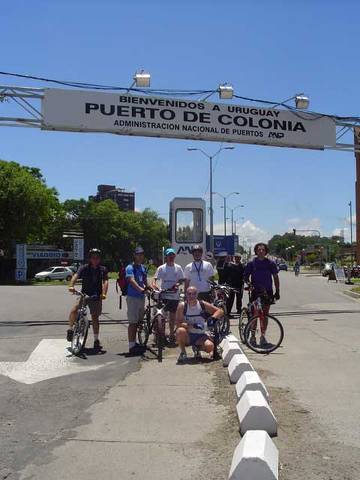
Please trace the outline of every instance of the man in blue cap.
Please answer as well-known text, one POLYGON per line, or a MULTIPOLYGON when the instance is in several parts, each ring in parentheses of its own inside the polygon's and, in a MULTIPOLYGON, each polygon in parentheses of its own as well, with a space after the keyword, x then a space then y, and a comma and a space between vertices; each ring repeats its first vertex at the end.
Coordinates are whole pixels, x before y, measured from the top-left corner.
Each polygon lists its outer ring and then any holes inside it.
POLYGON ((161 290, 172 290, 162 295, 166 303, 165 309, 169 312, 169 331, 170 329, 169 343, 175 345, 175 323, 176 313, 180 297, 179 290, 179 286, 184 280, 184 273, 180 265, 175 263, 176 251, 172 248, 167 248, 165 251, 165 258, 166 262, 162 265, 158 267, 153 280, 152 287, 156 289, 157 287, 157 280, 161 280, 161 290))
POLYGON ((127 313, 129 325, 128 328, 129 352, 130 355, 140 355, 146 351, 144 347, 136 343, 136 335, 139 321, 142 321, 144 315, 145 299, 145 291, 148 286, 147 271, 143 264, 144 260, 144 252, 143 247, 139 246, 135 248, 134 255, 134 262, 128 265, 125 271, 126 281, 128 282, 127 297, 127 313))

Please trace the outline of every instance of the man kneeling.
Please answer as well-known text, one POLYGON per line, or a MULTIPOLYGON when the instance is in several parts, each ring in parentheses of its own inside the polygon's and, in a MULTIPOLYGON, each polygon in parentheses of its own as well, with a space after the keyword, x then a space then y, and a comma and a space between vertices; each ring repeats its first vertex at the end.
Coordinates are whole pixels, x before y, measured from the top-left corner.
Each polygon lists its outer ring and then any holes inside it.
POLYGON ((178 363, 183 363, 187 361, 186 347, 191 345, 196 359, 201 357, 200 350, 204 351, 209 354, 213 354, 214 350, 214 342, 206 332, 206 325, 210 326, 218 319, 224 315, 223 311, 207 302, 198 300, 198 290, 194 287, 189 287, 186 291, 186 297, 185 302, 179 303, 176 314, 176 327, 177 325, 176 336, 177 342, 180 348, 180 354, 178 359, 178 363))

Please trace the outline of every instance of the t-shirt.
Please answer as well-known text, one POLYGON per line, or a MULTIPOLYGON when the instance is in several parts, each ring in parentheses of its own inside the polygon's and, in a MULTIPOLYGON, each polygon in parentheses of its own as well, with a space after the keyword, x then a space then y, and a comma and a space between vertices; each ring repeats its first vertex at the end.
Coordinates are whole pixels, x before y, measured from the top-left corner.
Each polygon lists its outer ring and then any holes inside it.
POLYGON ((94 268, 89 264, 81 266, 78 270, 77 273, 78 278, 82 280, 82 293, 83 293, 89 296, 101 296, 102 292, 102 285, 103 281, 108 280, 108 269, 104 266, 98 266, 94 268))
MULTIPOLYGON (((127 280, 133 278, 141 288, 145 288, 147 284, 147 273, 146 269, 144 265, 129 264, 126 268, 125 275, 127 280)), ((135 289, 129 282, 128 284, 127 296, 131 297, 142 298, 144 297, 144 294, 135 289)))
POLYGON ((198 292, 210 292, 210 286, 208 282, 209 279, 214 276, 214 270, 210 262, 209 262, 203 260, 198 262, 192 262, 185 267, 184 272, 185 278, 190 281, 190 286, 193 286, 197 288, 198 292))
POLYGON ((248 263, 245 269, 244 276, 245 281, 248 281, 251 275, 251 281, 256 291, 260 291, 265 290, 270 293, 272 292, 272 276, 278 273, 278 271, 275 263, 267 258, 262 260, 255 258, 250 262, 248 263))
MULTIPOLYGON (((157 268, 154 278, 161 280, 161 289, 169 289, 173 287, 177 283, 185 278, 184 273, 180 265, 175 264, 171 266, 165 263, 157 268)), ((178 290, 175 292, 168 292, 163 294, 163 299, 179 300, 180 294, 178 290)))

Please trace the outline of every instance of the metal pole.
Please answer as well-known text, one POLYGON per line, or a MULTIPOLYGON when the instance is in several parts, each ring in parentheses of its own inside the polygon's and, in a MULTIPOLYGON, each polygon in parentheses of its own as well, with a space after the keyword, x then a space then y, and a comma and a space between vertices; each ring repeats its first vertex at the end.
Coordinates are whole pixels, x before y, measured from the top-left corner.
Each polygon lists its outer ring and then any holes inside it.
POLYGON ((210 186, 209 185, 210 191, 210 249, 211 253, 214 253, 214 246, 213 225, 213 168, 212 163, 213 157, 209 155, 210 165, 210 182, 209 180, 210 186))
POLYGON ((352 201, 349 202, 350 216, 350 234, 351 246, 353 242, 353 230, 352 213, 352 201))
POLYGON ((234 209, 231 209, 231 230, 233 236, 234 234, 234 219, 233 217, 234 209))
POLYGON ((224 197, 224 235, 226 238, 226 232, 227 234, 226 229, 226 197, 224 197))
MULTIPOLYGON (((360 152, 355 152, 356 175, 355 190, 355 204, 356 226, 356 261, 358 265, 360 262, 360 203, 360 152)), ((355 149, 359 148, 359 128, 355 127, 354 130, 354 141, 355 149)))

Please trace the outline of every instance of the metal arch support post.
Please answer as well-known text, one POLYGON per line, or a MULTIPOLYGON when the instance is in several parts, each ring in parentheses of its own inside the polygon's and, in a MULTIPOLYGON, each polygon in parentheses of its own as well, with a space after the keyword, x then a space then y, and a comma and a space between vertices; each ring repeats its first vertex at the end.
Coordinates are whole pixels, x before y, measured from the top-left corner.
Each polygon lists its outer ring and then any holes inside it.
POLYGON ((0 126, 15 127, 41 128, 42 120, 42 115, 37 103, 41 102, 44 97, 45 90, 43 88, 21 87, 4 85, 0 85, 0 105, 7 101, 17 105, 17 106, 23 114, 25 111, 28 116, 24 117, 21 115, 15 116, 0 116, 0 126))

